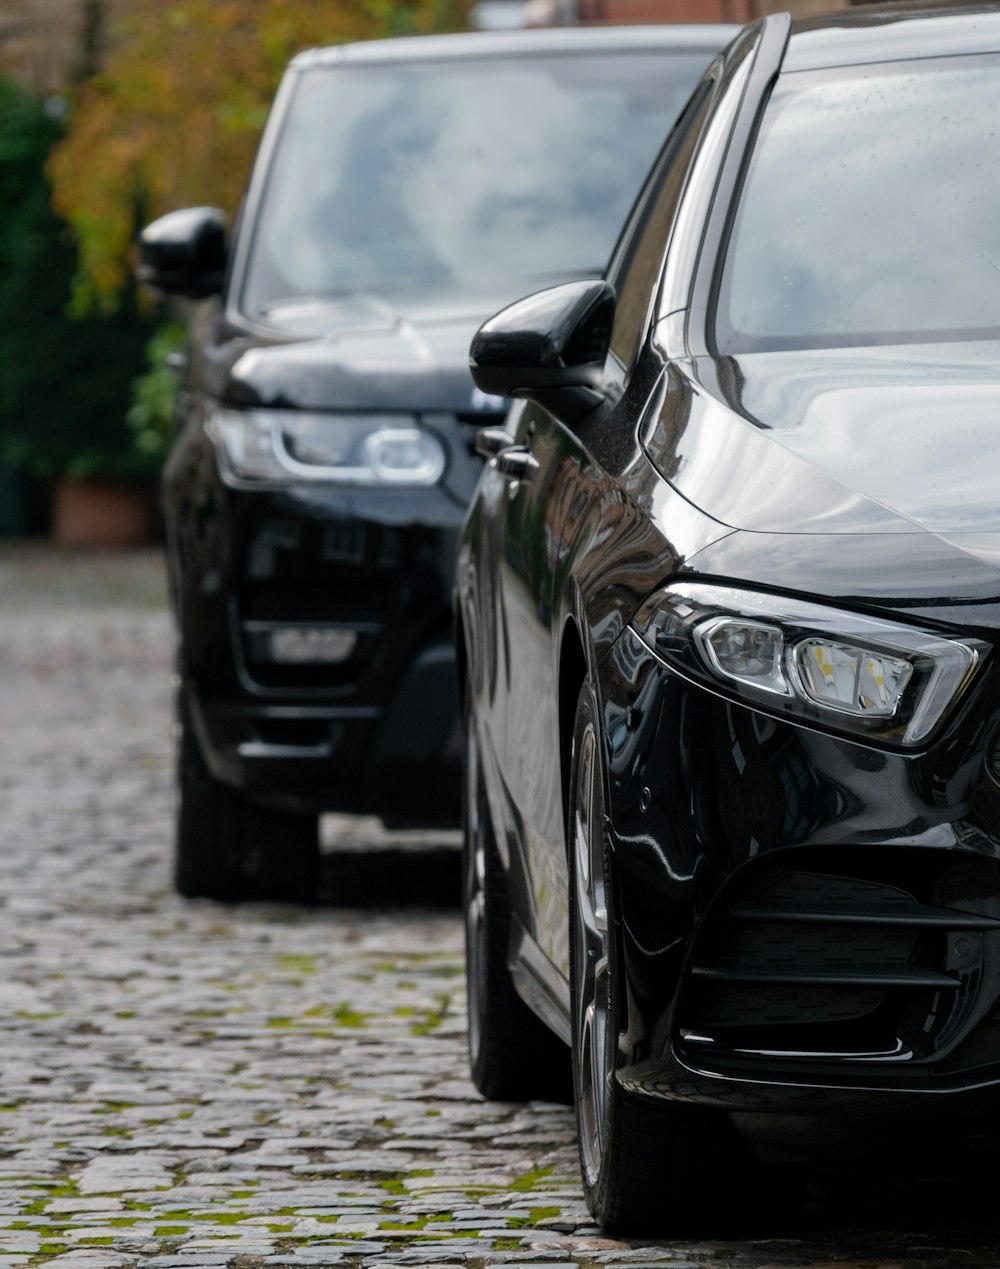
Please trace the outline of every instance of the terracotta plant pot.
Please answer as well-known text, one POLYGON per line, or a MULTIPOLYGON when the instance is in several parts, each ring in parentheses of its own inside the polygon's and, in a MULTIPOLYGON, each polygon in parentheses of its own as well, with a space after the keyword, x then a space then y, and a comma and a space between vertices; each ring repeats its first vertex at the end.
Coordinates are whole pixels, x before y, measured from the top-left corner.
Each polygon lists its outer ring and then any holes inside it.
POLYGON ((59 481, 55 494, 53 525, 53 541, 60 548, 124 548, 145 544, 152 540, 155 520, 154 498, 149 482, 123 479, 98 478, 76 479, 66 477, 59 481))

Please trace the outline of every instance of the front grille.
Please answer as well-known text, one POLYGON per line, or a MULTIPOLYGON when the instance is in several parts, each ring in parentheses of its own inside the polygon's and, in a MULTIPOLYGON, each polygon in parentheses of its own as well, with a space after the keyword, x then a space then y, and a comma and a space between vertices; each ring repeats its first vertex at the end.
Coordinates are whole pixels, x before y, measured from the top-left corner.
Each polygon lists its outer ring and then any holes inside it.
POLYGON ((367 587, 343 585, 335 586, 325 579, 313 579, 310 583, 297 579, 290 581, 273 581, 244 586, 241 595, 240 614, 243 621, 311 623, 322 622, 371 625, 384 623, 398 599, 398 588, 379 587, 373 583, 367 587))
POLYGON ((864 852, 789 850, 748 866, 726 890, 701 929, 681 1000, 681 1043, 700 1053, 782 1056, 796 1062, 842 1060, 933 1062, 955 1053, 972 1029, 996 1008, 1000 990, 1000 868, 994 860, 965 860, 956 853, 896 851, 875 847, 864 852))

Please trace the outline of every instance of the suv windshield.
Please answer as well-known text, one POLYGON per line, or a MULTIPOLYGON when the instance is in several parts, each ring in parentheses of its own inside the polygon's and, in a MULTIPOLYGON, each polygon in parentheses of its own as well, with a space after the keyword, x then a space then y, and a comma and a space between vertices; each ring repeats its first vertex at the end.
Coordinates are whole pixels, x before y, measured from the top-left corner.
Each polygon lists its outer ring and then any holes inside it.
POLYGON ((768 107, 741 198, 718 294, 715 340, 719 353, 997 337, 1000 323, 1000 58, 962 57, 930 63, 905 63, 818 74, 794 74, 780 80, 768 107))
POLYGON ((638 186, 712 52, 705 51, 572 54, 312 69, 301 74, 276 153, 254 237, 242 295, 243 309, 254 316, 272 314, 285 305, 361 292, 376 296, 411 291, 502 293, 512 299, 557 280, 602 272, 638 186))

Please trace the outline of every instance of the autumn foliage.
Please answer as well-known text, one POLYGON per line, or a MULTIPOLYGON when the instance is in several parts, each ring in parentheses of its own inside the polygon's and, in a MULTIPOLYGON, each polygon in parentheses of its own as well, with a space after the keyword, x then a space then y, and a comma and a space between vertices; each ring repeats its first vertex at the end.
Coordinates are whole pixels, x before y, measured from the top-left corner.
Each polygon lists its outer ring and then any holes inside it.
POLYGON ((70 223, 78 239, 80 266, 74 303, 81 312, 95 306, 111 311, 128 287, 133 239, 140 223, 180 206, 211 204, 235 214, 274 90, 288 59, 301 48, 360 39, 459 28, 465 24, 466 0, 182 0, 144 0, 113 34, 103 70, 76 90, 66 133, 49 164, 56 211, 70 223))

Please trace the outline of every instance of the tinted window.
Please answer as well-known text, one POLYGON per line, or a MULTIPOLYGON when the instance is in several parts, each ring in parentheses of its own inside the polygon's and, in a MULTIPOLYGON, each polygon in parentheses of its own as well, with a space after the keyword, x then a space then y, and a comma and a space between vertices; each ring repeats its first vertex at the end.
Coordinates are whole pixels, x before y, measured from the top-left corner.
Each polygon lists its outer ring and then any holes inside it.
POLYGON ((654 288, 658 281, 677 208, 694 151, 708 108, 712 84, 706 81, 699 89, 657 163, 656 169, 637 212, 635 227, 625 244, 622 257, 611 280, 617 289, 617 302, 610 350, 624 367, 629 368, 637 355, 644 336, 654 288))
POLYGON ((384 294, 414 289, 501 291, 512 299, 562 278, 601 273, 640 182, 710 55, 706 52, 580 55, 312 70, 303 74, 282 136, 255 233, 243 302, 248 311, 264 313, 285 301, 353 292, 384 294))
POLYGON ((1000 59, 953 58, 937 63, 906 63, 820 75, 791 75, 780 81, 768 106, 744 187, 725 266, 716 315, 716 342, 721 352, 996 336, 1000 323, 1000 59))

